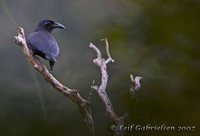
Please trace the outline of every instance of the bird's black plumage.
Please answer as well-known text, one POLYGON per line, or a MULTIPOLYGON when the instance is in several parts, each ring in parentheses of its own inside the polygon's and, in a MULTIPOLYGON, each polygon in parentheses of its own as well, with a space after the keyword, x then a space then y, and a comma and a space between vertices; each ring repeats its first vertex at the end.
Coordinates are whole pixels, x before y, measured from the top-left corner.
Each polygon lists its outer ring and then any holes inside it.
POLYGON ((56 61, 56 57, 58 56, 59 52, 59 47, 56 40, 52 34, 52 30, 56 28, 60 28, 63 29, 65 28, 63 25, 51 20, 43 20, 39 22, 34 32, 28 35, 27 39, 27 43, 30 50, 31 49, 34 55, 37 55, 49 61, 50 67, 51 72, 52 70, 54 65, 56 61))

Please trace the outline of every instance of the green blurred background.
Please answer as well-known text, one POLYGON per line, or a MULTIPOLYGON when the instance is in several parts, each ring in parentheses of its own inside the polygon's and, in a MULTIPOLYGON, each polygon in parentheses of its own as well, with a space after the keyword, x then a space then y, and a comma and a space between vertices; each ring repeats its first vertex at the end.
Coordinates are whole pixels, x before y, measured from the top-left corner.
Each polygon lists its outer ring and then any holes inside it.
MULTIPOLYGON (((91 41, 105 53, 104 43, 98 40, 107 37, 109 41, 111 53, 116 62, 108 66, 109 75, 108 92, 116 112, 121 115, 129 111, 129 116, 126 120, 125 124, 158 125, 165 124, 171 126, 195 126, 194 132, 127 132, 126 136, 139 135, 143 136, 148 135, 183 135, 198 136, 200 132, 199 126, 200 122, 200 86, 199 88, 200 79, 200 0, 194 0, 84 0, 58 0, 54 1, 44 0, 22 0, 18 1, 6 0, 0 0, 0 56, 1 60, 0 71, 0 136, 67 136, 65 135, 83 136, 85 132, 82 119, 76 106, 66 97, 56 91, 30 66, 19 48, 14 44, 13 37, 16 33, 17 26, 22 26, 27 34, 33 31, 39 20, 44 19, 53 19, 63 24, 67 27, 67 31, 55 30, 54 34, 60 46, 61 52, 55 67, 53 73, 57 79, 69 87, 78 89, 83 97, 87 97, 90 92, 90 86, 93 80, 100 83, 100 70, 91 62, 96 54, 88 46, 91 41), (134 99, 128 92, 131 85, 129 76, 130 74, 143 76, 142 87, 134 99)), ((103 105, 94 91, 91 101, 92 103, 91 107, 95 123, 96 136, 105 136, 114 135, 110 128, 113 123, 106 114, 103 105)))

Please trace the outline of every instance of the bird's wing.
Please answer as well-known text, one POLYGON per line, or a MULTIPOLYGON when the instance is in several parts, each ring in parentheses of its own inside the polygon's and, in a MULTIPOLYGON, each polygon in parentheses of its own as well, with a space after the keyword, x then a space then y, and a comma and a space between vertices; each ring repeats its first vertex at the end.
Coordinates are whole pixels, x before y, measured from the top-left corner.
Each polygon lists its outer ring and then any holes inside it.
POLYGON ((43 53, 44 53, 44 54, 48 60, 50 59, 54 59, 58 56, 59 52, 59 48, 57 43, 55 39, 51 33, 41 32, 35 32, 31 33, 27 38, 27 42, 28 46, 31 50, 39 51, 43 53))

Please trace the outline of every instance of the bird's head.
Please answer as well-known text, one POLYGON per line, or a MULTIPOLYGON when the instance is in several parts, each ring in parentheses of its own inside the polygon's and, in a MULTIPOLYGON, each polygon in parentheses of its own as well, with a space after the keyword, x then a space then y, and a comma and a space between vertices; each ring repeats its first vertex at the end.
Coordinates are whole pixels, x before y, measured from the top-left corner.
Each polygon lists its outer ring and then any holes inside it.
POLYGON ((57 22, 50 20, 43 20, 39 22, 35 31, 47 31, 52 32, 52 30, 56 28, 65 29, 65 26, 57 22))

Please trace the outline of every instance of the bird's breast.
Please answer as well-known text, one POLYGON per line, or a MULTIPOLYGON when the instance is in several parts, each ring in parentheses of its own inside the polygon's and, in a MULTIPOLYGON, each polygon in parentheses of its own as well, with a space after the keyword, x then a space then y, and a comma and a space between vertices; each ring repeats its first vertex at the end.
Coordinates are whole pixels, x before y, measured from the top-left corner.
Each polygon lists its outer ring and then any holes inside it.
POLYGON ((27 43, 30 49, 32 50, 36 50, 44 53, 47 57, 52 58, 54 58, 58 56, 59 52, 59 48, 56 40, 53 35, 49 32, 43 31, 36 31, 38 32, 34 32, 30 34, 27 38, 27 43))

